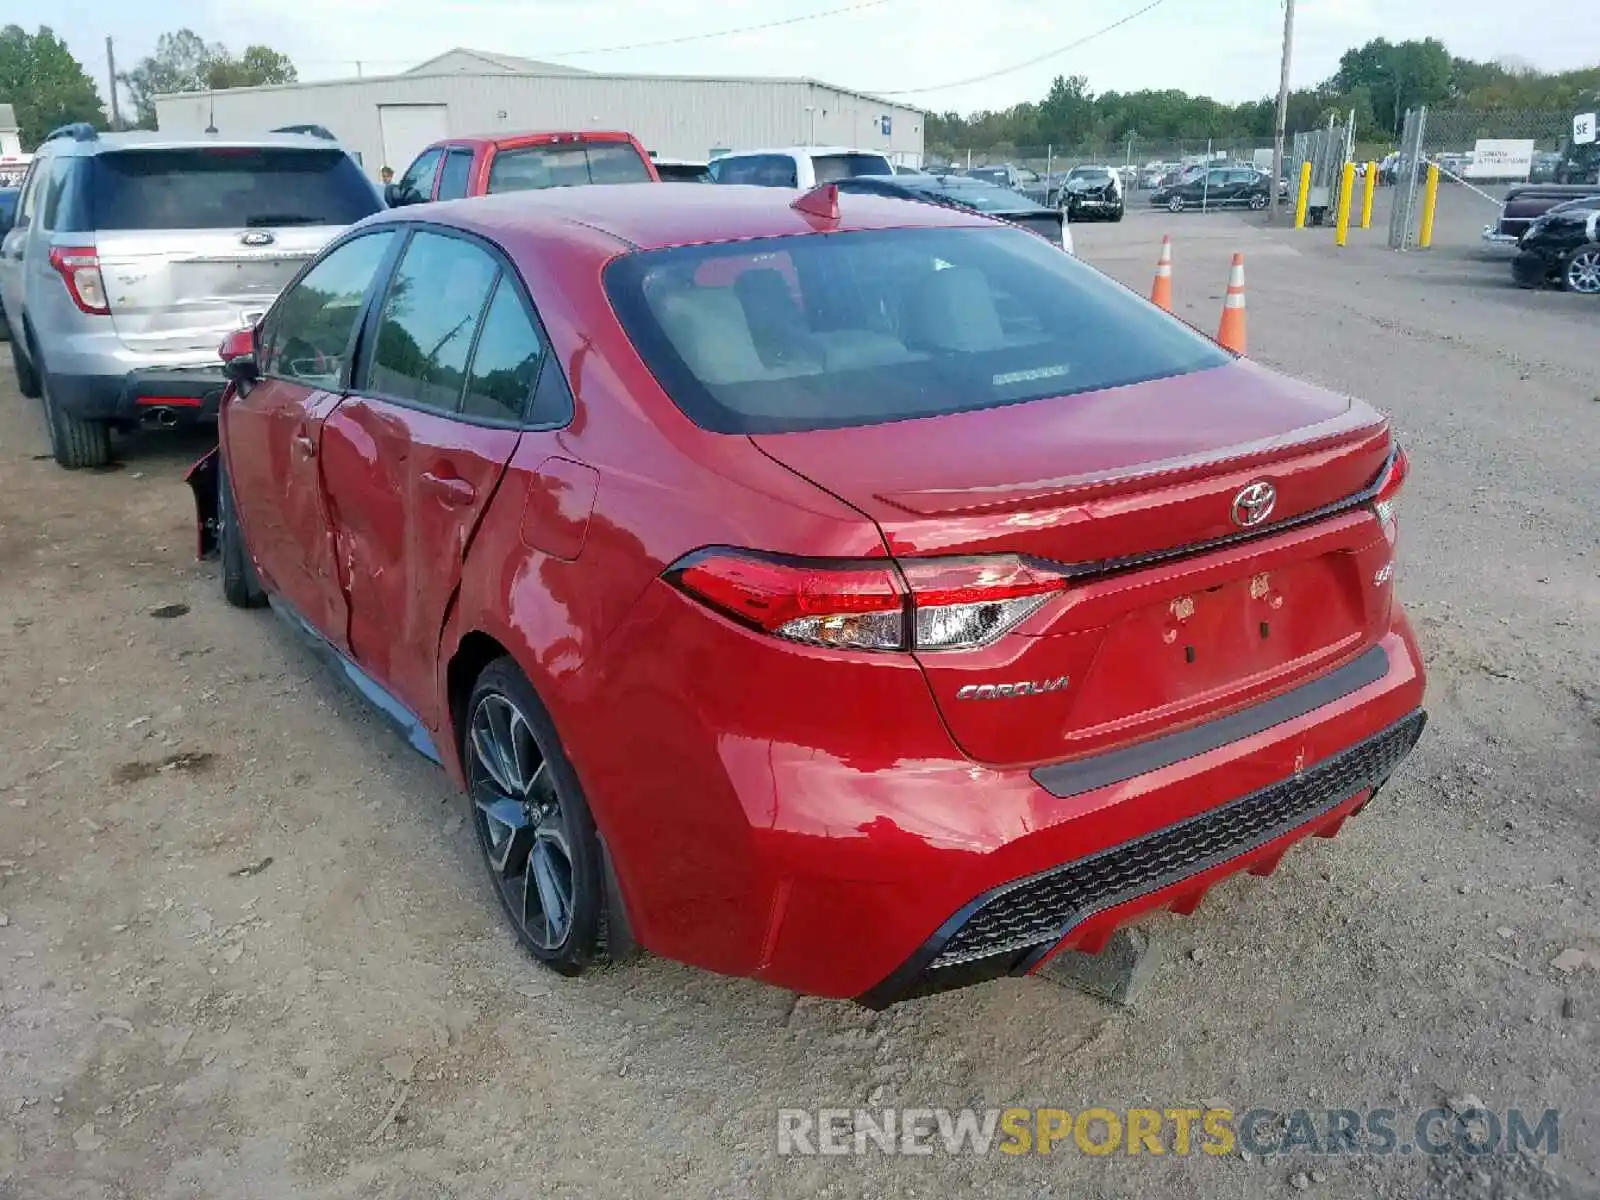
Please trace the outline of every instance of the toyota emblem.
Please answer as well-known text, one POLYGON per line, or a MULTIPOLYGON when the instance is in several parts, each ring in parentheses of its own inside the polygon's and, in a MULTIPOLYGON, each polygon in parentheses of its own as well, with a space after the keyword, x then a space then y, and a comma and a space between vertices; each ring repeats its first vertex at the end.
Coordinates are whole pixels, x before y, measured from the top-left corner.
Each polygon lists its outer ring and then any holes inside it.
POLYGON ((1244 487, 1232 498, 1231 517, 1234 524, 1242 528, 1250 528, 1261 524, 1269 517, 1274 508, 1276 500, 1276 489, 1269 481, 1258 481, 1244 487))

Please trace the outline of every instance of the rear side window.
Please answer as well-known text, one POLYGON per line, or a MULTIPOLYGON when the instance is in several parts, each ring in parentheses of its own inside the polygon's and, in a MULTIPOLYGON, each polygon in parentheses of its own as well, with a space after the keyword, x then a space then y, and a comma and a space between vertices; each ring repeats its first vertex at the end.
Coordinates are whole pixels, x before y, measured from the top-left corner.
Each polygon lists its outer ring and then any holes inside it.
POLYGON ((459 408, 472 344, 499 270, 498 264, 484 249, 465 239, 418 231, 407 246, 388 289, 378 327, 366 391, 452 413, 459 408))
POLYGON ((471 364, 462 411, 465 415, 511 421, 519 419, 538 375, 543 352, 542 342, 513 284, 502 275, 484 319, 471 364))
POLYGON ((728 433, 765 433, 859 425, 967 411, 1114 387, 1207 369, 1231 361, 1224 350, 1040 238, 1018 229, 969 227, 849 232, 666 249, 623 256, 607 267, 604 280, 615 310, 658 381, 688 417, 705 428, 728 433))
POLYGON ((785 155, 750 155, 722 159, 710 165, 716 183, 794 188, 798 186, 797 170, 793 159, 785 155))
POLYGON ((166 230, 313 225, 348 226, 382 207, 372 186, 349 156, 337 149, 264 148, 209 146, 191 149, 126 150, 94 156, 93 228, 104 230, 166 230))
POLYGON ((893 174, 893 168, 884 156, 864 154, 833 154, 829 155, 813 155, 812 160, 816 183, 822 184, 856 176, 887 176, 893 174))
POLYGON ((332 250, 285 292, 269 313, 261 332, 260 359, 262 373, 319 388, 334 389, 341 386, 345 363, 368 292, 392 243, 392 229, 357 236, 332 250))
POLYGON ((595 184, 649 182, 651 177, 643 159, 630 142, 544 145, 497 151, 491 164, 487 191, 493 193, 595 184))
POLYGON ((471 150, 452 150, 447 155, 439 181, 436 199, 440 201, 463 198, 468 194, 473 155, 471 150))

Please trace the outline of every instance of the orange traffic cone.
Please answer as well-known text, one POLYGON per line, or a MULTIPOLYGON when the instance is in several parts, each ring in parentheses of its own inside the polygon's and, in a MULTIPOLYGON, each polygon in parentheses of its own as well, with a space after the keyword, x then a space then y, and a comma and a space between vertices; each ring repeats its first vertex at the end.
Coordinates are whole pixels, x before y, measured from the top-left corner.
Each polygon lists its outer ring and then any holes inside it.
POLYGON ((1233 257, 1217 341, 1224 347, 1242 355, 1246 353, 1246 309, 1243 254, 1237 252, 1233 257))
POLYGON ((1172 311, 1172 252, 1170 235, 1164 235, 1155 275, 1151 296, 1151 302, 1167 311, 1172 311))

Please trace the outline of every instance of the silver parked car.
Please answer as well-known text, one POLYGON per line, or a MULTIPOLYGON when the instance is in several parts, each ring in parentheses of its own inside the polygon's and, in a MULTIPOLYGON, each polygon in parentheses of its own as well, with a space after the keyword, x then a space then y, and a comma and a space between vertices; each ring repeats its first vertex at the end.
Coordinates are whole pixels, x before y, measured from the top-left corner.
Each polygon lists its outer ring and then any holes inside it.
POLYGON ((58 129, 39 148, 23 186, 14 224, 0 243, 0 298, 12 329, 12 355, 23 394, 43 398, 54 458, 65 467, 99 466, 110 459, 110 431, 146 422, 164 425, 214 417, 224 384, 217 347, 229 332, 254 323, 301 267, 343 228, 383 208, 381 197, 346 150, 324 139, 298 134, 271 134, 245 138, 179 138, 153 133, 97 134, 88 124, 58 129))

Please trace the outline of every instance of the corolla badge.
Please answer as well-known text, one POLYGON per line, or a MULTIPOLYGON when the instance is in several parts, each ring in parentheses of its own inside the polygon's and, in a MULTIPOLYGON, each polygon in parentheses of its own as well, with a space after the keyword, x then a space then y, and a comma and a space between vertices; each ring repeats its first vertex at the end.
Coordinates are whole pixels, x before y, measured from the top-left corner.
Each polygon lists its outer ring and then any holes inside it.
POLYGON ((262 230, 252 230, 244 233, 240 236, 240 242, 247 246, 263 246, 273 244, 276 238, 270 231, 262 230))
POLYGON ((1233 499, 1231 509, 1231 519, 1236 526, 1247 528, 1262 524, 1270 515, 1276 503, 1276 488, 1268 481, 1259 481, 1242 488, 1233 499))

